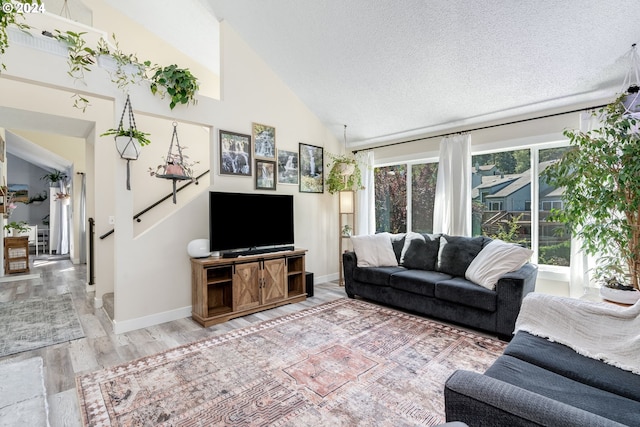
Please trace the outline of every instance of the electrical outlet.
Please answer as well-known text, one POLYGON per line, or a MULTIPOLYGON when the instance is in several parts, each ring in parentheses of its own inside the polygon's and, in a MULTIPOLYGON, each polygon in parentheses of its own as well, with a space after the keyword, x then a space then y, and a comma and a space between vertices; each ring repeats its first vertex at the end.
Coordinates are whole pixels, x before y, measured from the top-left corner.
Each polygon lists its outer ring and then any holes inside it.
POLYGON ((114 225, 115 223, 115 217, 113 216, 109 216, 108 218, 108 222, 110 225, 114 225))

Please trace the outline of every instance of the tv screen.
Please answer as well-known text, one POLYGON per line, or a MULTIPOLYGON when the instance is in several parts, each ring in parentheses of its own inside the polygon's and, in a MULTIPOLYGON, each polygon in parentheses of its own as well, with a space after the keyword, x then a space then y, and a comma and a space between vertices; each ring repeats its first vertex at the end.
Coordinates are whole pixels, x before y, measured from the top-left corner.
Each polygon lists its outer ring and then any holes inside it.
POLYGON ((209 203, 210 221, 210 251, 233 251, 294 244, 294 218, 293 195, 245 193, 215 192, 211 191, 209 203))

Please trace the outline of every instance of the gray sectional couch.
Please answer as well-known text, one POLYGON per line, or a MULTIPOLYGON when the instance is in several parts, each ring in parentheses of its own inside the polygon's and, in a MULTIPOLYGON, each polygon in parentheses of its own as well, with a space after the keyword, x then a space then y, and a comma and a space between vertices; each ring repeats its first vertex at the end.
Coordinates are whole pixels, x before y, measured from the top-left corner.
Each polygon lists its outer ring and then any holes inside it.
POLYGON ((537 266, 527 263, 516 271, 506 273, 498 280, 494 290, 481 286, 466 279, 465 272, 474 259, 493 239, 485 237, 444 236, 449 244, 442 246, 440 236, 423 235, 424 241, 413 239, 408 245, 403 235, 391 235, 392 247, 399 264, 395 266, 381 266, 359 267, 356 252, 343 253, 343 263, 346 293, 351 298, 357 296, 399 308, 493 333, 504 339, 511 338, 523 298, 534 290, 537 273, 537 266))
POLYGON ((640 426, 640 376, 594 359, 583 356, 566 346, 519 330, 503 353, 484 374, 462 370, 454 371, 445 384, 445 410, 447 420, 463 421, 470 426, 564 426, 572 427, 605 426, 640 426))

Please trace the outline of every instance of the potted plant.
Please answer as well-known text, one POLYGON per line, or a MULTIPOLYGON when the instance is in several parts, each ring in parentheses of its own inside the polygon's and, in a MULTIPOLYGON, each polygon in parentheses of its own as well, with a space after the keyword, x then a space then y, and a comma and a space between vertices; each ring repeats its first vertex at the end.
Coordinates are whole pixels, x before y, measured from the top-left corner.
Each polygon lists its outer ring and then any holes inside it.
POLYGON ((15 222, 17 221, 12 221, 4 226, 5 230, 9 232, 11 232, 13 237, 17 237, 21 233, 28 232, 30 229, 27 222, 23 221, 15 222))
POLYGON ((126 129, 122 128, 116 129, 110 128, 99 136, 114 136, 118 152, 120 153, 122 158, 134 160, 138 158, 139 148, 140 147, 150 144, 152 142, 146 137, 150 134, 138 130, 134 128, 130 128, 126 129))
MULTIPOLYGON (((55 30, 54 38, 66 43, 68 50, 68 57, 67 61, 69 68, 68 75, 78 81, 84 82, 85 72, 91 71, 90 66, 95 63, 96 51, 87 46, 83 36, 87 32, 79 32, 55 30)), ((76 92, 73 97, 74 99, 74 107, 80 109, 84 112, 89 105, 89 100, 76 92)))
POLYGON ((107 42, 102 37, 99 41, 96 51, 98 64, 105 68, 109 74, 113 83, 119 88, 124 90, 129 84, 137 84, 147 78, 146 73, 148 68, 152 63, 149 61, 140 61, 135 54, 127 54, 122 51, 116 38, 115 34, 111 34, 115 48, 111 49, 107 42))
POLYGON ((49 173, 48 173, 41 177, 41 179, 46 181, 49 182, 50 186, 55 186, 56 184, 60 184, 64 185, 68 177, 67 177, 66 173, 58 170, 55 170, 49 173))
POLYGON ((326 179, 327 189, 330 195, 340 191, 351 190, 357 191, 363 188, 360 165, 354 156, 351 154, 336 155, 331 153, 327 153, 330 161, 327 165, 329 172, 326 179))
POLYGON ((47 200, 48 197, 46 192, 41 192, 43 193, 39 193, 34 196, 30 197, 27 203, 28 204, 40 205, 43 201, 47 200))
POLYGON ((150 90, 154 95, 159 94, 164 97, 167 93, 170 97, 170 109, 173 109, 176 105, 189 103, 196 104, 195 94, 199 88, 199 84, 197 78, 193 76, 189 70, 178 68, 176 64, 163 67, 155 65, 154 69, 154 73, 151 78, 150 90))
POLYGON ((572 147, 560 160, 544 170, 542 176, 555 186, 564 188, 563 199, 564 205, 562 210, 553 210, 550 220, 564 222, 573 233, 582 239, 582 248, 589 255, 597 257, 599 266, 596 270, 596 277, 603 285, 601 293, 608 292, 605 288, 616 287, 633 290, 633 294, 626 293, 625 298, 638 299, 640 283, 640 161, 640 135, 637 128, 640 121, 626 111, 623 101, 628 94, 624 94, 595 113, 602 121, 602 127, 586 132, 568 130, 564 132, 572 147))

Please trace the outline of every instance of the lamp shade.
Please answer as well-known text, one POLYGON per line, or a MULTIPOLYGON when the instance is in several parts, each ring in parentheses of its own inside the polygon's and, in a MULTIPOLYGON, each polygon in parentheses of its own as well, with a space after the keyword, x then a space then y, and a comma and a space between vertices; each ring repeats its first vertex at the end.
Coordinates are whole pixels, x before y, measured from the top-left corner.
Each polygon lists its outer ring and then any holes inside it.
POLYGON ((202 258, 210 256, 210 247, 208 239, 197 239, 189 242, 187 248, 187 252, 190 257, 197 258, 202 258))
POLYGON ((354 213, 354 191, 339 191, 339 212, 341 213, 350 214, 354 213))

